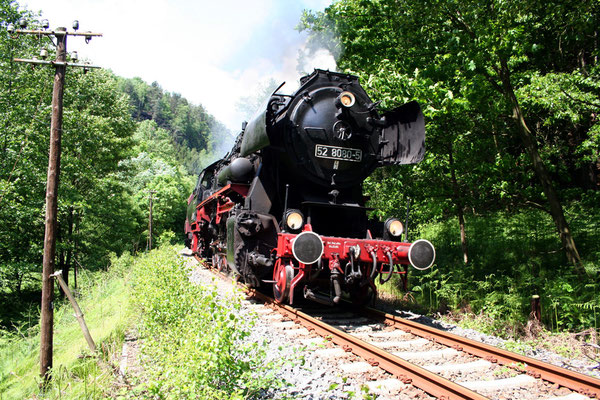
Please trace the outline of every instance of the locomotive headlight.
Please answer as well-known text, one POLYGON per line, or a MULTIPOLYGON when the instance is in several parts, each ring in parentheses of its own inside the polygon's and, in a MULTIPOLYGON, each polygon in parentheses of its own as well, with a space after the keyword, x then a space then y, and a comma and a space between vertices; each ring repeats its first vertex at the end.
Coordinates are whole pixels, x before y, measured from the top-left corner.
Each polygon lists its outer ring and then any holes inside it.
POLYGON ((356 100, 354 94, 350 92, 346 91, 343 91, 338 97, 336 103, 338 103, 338 101, 341 106, 348 108, 352 107, 355 103, 356 100))
POLYGON ((287 211, 285 217, 285 224, 289 229, 294 231, 298 230, 302 228, 304 222, 304 218, 302 213, 298 210, 293 209, 287 211))
POLYGON ((401 222, 397 219, 395 218, 389 218, 385 223, 385 228, 388 233, 392 236, 397 237, 401 236, 403 232, 403 226, 401 222))

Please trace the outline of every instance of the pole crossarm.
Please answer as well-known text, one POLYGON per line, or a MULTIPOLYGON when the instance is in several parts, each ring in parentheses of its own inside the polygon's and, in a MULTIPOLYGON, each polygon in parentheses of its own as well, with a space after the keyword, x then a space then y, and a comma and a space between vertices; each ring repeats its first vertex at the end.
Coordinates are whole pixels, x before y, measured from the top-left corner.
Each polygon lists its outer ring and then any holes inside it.
POLYGON ((102 37, 103 35, 102 33, 82 32, 72 32, 64 31, 56 30, 58 31, 51 30, 53 31, 43 30, 28 30, 18 29, 14 31, 15 33, 24 34, 51 36, 62 36, 66 35, 71 36, 97 37, 102 37))
POLYGON ((35 59, 24 59, 14 58, 13 61, 39 65, 65 66, 71 67, 92 68, 96 68, 101 69, 102 67, 94 65, 83 64, 79 63, 74 63, 54 61, 50 61, 35 59))

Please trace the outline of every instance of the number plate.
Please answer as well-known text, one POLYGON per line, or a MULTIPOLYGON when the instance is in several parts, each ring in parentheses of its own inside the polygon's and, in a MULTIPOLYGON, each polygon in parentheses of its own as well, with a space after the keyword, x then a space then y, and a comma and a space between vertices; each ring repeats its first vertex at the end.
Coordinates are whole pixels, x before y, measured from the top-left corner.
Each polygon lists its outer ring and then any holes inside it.
POLYGON ((357 162, 362 162, 362 151, 359 149, 348 148, 332 146, 316 145, 315 150, 315 157, 321 158, 357 162))

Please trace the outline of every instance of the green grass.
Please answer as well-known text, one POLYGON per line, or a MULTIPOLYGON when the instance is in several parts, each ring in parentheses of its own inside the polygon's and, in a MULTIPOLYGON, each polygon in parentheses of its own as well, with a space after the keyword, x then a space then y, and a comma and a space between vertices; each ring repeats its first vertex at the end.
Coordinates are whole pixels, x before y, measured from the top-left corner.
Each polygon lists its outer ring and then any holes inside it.
POLYGON ((0 400, 13 399, 99 399, 109 397, 119 399, 244 399, 262 390, 275 386, 273 376, 279 365, 266 361, 266 343, 248 341, 255 318, 240 316, 241 294, 222 300, 213 286, 198 286, 190 283, 188 276, 190 269, 177 254, 177 248, 165 244, 161 248, 134 258, 128 255, 112 259, 112 265, 107 272, 90 273, 81 279, 79 303, 99 352, 91 355, 69 304, 61 304, 55 313, 54 360, 51 384, 43 394, 39 388, 39 326, 0 332, 0 400), (116 384, 115 376, 125 331, 135 327, 141 339, 140 348, 144 359, 142 376, 133 376, 128 387, 116 384))
POLYGON ((132 325, 132 315, 129 305, 129 290, 125 275, 125 264, 112 266, 107 272, 81 274, 78 302, 83 312, 87 325, 99 351, 97 355, 91 355, 70 304, 66 303, 58 305, 54 317, 54 327, 52 384, 44 393, 40 391, 39 362, 39 326, 34 326, 28 329, 2 333, 0 341, 0 399, 22 399, 26 398, 47 399, 77 399, 104 398, 105 391, 109 390, 113 377, 109 357, 121 345, 125 330, 132 325))

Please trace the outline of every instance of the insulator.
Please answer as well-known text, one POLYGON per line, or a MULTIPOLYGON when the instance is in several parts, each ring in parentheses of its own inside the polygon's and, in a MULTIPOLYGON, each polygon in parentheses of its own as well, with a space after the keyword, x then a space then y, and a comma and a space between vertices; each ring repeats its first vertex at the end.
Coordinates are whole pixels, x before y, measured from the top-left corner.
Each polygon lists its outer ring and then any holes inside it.
POLYGON ((22 29, 26 29, 27 25, 27 20, 25 18, 21 18, 19 21, 19 25, 21 28, 22 29))
POLYGON ((14 33, 15 29, 13 24, 9 24, 7 27, 7 32, 10 34, 14 33))
POLYGON ((41 25, 44 30, 49 28, 49 23, 48 19, 43 19, 41 23, 41 25))
POLYGON ((43 49, 45 48, 41 49, 40 53, 40 57, 45 60, 47 58, 48 54, 48 53, 47 49, 43 49))
POLYGON ((72 27, 76 32, 79 28, 79 22, 78 20, 74 20, 73 23, 72 27))
POLYGON ((78 61, 78 55, 77 51, 73 51, 71 54, 71 60, 74 62, 78 61))

